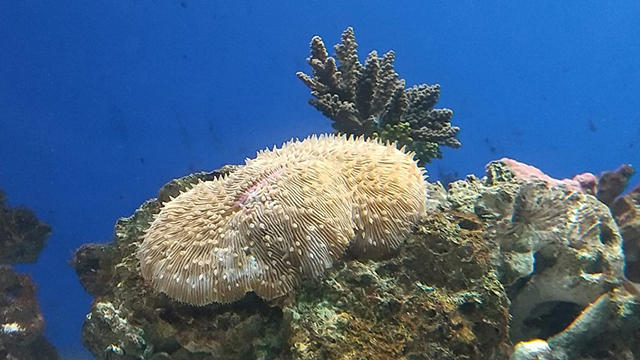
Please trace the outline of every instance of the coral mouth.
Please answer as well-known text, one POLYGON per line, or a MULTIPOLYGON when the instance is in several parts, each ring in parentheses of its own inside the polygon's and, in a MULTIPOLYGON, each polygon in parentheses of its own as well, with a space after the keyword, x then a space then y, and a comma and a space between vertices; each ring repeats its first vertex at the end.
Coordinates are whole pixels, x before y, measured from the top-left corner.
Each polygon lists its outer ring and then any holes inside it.
POLYGON ((238 208, 244 205, 251 199, 262 189, 268 184, 272 182, 284 173, 284 169, 280 168, 270 173, 265 174, 254 182, 245 190, 240 193, 239 194, 234 201, 234 207, 238 208))

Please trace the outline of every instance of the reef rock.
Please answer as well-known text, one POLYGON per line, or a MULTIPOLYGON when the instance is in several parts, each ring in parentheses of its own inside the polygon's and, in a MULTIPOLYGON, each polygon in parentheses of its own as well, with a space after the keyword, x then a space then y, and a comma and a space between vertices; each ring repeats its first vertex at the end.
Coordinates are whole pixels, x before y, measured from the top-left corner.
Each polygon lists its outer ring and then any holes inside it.
POLYGON ((1 264, 10 264, 35 262, 45 243, 46 238, 50 232, 50 227, 37 219, 33 212, 25 208, 19 208, 11 209, 6 206, 3 194, 0 190, 0 359, 23 360, 47 360, 58 359, 57 350, 43 337, 44 321, 36 297, 36 287, 29 275, 17 274, 10 265, 1 264))
POLYGON ((11 209, 7 207, 3 193, 0 190, 0 264, 32 263, 36 261, 39 254, 45 244, 45 240, 48 236, 50 232, 50 227, 37 219, 33 212, 25 208, 19 208, 11 209))
POLYGON ((640 185, 638 185, 626 195, 618 198, 611 204, 611 211, 615 217, 624 241, 623 247, 626 257, 626 263, 625 274, 630 280, 635 282, 640 283, 640 185))
MULTIPOLYGON (((533 340, 538 338, 547 339, 559 333, 580 316, 582 311, 602 295, 621 285, 624 258, 621 246, 622 240, 618 228, 607 207, 575 180, 554 180, 533 167, 504 159, 488 164, 485 178, 468 177, 465 181, 452 182, 448 194, 449 207, 482 218, 489 231, 489 238, 497 244, 498 250, 494 255, 500 278, 507 290, 511 303, 510 340, 514 342, 533 340)), ((529 345, 523 344, 517 351, 524 351, 529 345)))
POLYGON ((634 175, 635 171, 631 165, 627 164, 623 164, 618 169, 611 171, 606 171, 599 175, 597 185, 597 191, 596 195, 598 199, 610 207, 613 202, 624 190, 627 186, 631 177, 634 175))
MULTIPOLYGON (((82 284, 96 298, 83 327, 83 342, 97 359, 391 359, 427 359, 437 357, 443 359, 463 359, 500 358, 507 347, 508 299, 491 262, 492 243, 485 241, 486 230, 477 217, 443 210, 422 220, 415 231, 395 253, 384 259, 374 260, 347 259, 328 271, 322 279, 305 281, 293 296, 266 302, 252 293, 231 304, 213 304, 198 307, 177 302, 153 291, 140 274, 136 254, 147 228, 160 208, 160 201, 154 199, 145 203, 133 216, 117 222, 114 242, 103 245, 90 244, 77 251, 75 266, 82 284)), ((169 199, 200 179, 209 179, 233 170, 226 168, 216 172, 197 174, 174 181, 160 191, 159 199, 169 199)), ((429 186, 429 193, 445 195, 440 185, 429 186)))
POLYGON ((29 276, 15 273, 10 267, 0 265, 0 359, 33 360, 54 360, 59 358, 53 346, 43 337, 44 322, 36 297, 36 287, 29 276))
POLYGON ((583 310, 577 318, 563 331, 551 337, 547 341, 554 355, 554 360, 585 359, 637 359, 640 355, 640 309, 640 302, 626 291, 622 289, 615 289, 602 295, 583 310))
MULTIPOLYGON (((518 177, 509 164, 499 161, 489 164, 485 178, 470 177, 450 184, 447 192, 439 183, 427 185, 426 217, 420 220, 405 241, 387 257, 366 260, 350 253, 318 279, 307 279, 290 295, 267 302, 250 292, 235 303, 196 306, 180 303, 152 290, 139 273, 137 253, 146 230, 161 207, 161 200, 148 200, 133 216, 117 222, 114 242, 103 245, 89 244, 78 251, 74 262, 83 286, 96 298, 82 331, 85 344, 98 359, 450 359, 610 358, 629 358, 640 355, 632 340, 639 335, 638 301, 621 287, 623 265, 622 238, 607 206, 575 183, 554 182, 547 179, 518 177)), ((216 172, 197 174, 173 181, 159 192, 159 199, 168 200, 201 179, 206 180, 234 170, 227 167, 216 172)))
POLYGON ((439 213, 425 219, 396 255, 386 260, 374 262, 349 261, 340 269, 332 271, 320 282, 305 287, 292 304, 284 308, 285 318, 289 328, 291 351, 296 359, 487 359, 499 357, 500 347, 506 341, 508 316, 507 312, 508 302, 506 295, 490 263, 491 244, 483 240, 483 226, 472 217, 460 217, 453 213, 439 213))

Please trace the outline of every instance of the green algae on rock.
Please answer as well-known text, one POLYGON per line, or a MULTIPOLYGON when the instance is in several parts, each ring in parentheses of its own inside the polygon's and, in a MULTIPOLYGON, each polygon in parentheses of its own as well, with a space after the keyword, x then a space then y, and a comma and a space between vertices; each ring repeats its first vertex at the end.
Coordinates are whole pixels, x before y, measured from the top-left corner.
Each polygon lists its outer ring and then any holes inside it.
POLYGON ((348 261, 342 268, 330 271, 325 279, 305 287, 290 305, 283 309, 290 333, 291 351, 295 359, 487 359, 500 357, 502 345, 506 345, 509 301, 489 261, 490 244, 483 240, 483 226, 471 217, 459 217, 454 213, 443 213, 430 216, 420 223, 417 230, 400 249, 398 254, 388 259, 375 262, 348 261), (470 229, 459 227, 462 222, 470 229))

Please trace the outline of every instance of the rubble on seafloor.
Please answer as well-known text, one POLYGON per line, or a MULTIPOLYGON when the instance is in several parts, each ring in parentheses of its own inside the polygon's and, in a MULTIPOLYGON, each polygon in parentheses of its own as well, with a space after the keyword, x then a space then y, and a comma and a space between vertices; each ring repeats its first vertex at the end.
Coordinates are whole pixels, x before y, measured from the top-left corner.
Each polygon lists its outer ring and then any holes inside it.
POLYGON ((0 359, 31 360, 51 360, 58 359, 57 350, 43 337, 43 332, 45 323, 36 298, 36 286, 29 275, 15 273, 11 265, 26 262, 35 262, 50 231, 49 226, 38 220, 30 210, 23 208, 8 208, 3 195, 0 191, 0 359))
POLYGON ((429 184, 426 217, 416 225, 415 231, 393 255, 379 260, 360 261, 351 257, 327 271, 323 279, 305 282, 292 296, 267 303, 251 293, 238 302, 197 307, 175 302, 161 294, 153 293, 139 274, 136 252, 146 228, 162 203, 199 179, 207 180, 234 169, 228 167, 212 173, 201 173, 175 180, 160 190, 159 199, 146 202, 130 217, 117 222, 114 242, 102 245, 90 244, 79 249, 73 262, 81 282, 95 299, 83 327, 83 343, 99 359, 466 359, 600 359, 640 357, 636 340, 640 332, 640 304, 621 286, 624 263, 621 233, 607 206, 585 191, 537 178, 520 179, 507 161, 489 163, 485 178, 471 177, 451 183, 447 191, 439 184, 429 184))

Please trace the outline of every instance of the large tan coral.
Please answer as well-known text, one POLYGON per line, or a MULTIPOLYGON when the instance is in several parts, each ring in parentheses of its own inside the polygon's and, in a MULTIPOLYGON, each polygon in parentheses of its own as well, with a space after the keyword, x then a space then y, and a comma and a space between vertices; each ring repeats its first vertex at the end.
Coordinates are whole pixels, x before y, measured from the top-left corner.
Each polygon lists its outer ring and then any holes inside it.
POLYGON ((165 204, 147 231, 138 253, 143 277, 156 289, 179 301, 199 305, 215 302, 227 303, 239 299, 250 290, 267 300, 288 294, 304 278, 316 278, 341 258, 348 247, 358 256, 378 257, 397 247, 413 225, 425 213, 426 186, 424 170, 417 166, 412 153, 406 153, 391 144, 382 144, 374 140, 329 135, 288 142, 278 149, 263 151, 230 175, 210 181, 200 182, 165 204))

